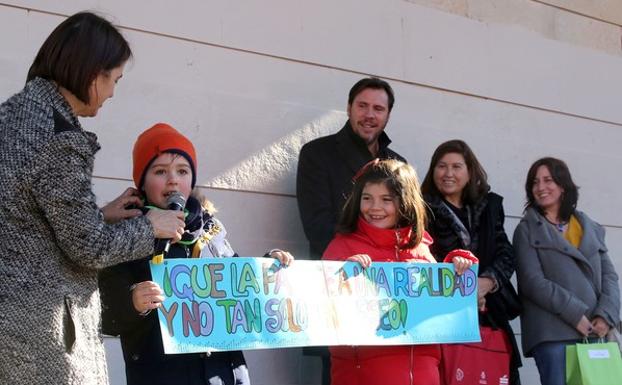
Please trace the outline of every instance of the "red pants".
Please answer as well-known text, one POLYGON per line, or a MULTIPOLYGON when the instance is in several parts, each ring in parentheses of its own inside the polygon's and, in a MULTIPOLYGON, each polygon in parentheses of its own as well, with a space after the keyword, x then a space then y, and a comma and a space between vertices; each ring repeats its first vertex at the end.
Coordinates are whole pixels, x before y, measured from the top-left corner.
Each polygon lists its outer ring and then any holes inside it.
POLYGON ((331 348, 331 385, 337 385, 440 385, 439 365, 440 361, 440 345, 421 345, 419 346, 348 347, 337 347, 331 348))

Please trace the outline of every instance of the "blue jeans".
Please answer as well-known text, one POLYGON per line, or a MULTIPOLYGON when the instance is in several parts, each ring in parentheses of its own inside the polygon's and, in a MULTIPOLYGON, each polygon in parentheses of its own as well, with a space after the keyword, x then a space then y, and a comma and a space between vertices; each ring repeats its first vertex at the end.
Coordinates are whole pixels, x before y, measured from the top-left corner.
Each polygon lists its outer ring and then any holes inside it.
MULTIPOLYGON (((583 342, 582 338, 576 340, 572 340, 551 342, 547 342, 539 344, 532 350, 533 357, 537 366, 540 378, 541 385, 565 385, 566 359, 565 346, 583 342)), ((589 340, 593 342, 593 337, 589 340)))

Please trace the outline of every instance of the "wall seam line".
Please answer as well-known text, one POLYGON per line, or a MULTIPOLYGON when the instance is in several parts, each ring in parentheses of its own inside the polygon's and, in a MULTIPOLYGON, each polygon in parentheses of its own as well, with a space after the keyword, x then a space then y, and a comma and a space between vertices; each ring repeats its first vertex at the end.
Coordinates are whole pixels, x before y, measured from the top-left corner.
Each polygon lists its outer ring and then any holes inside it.
MULTIPOLYGON (((243 189, 239 189, 228 187, 223 187, 211 186, 207 184, 198 184, 197 182, 196 187, 212 190, 221 191, 229 191, 239 193, 245 193, 262 195, 279 197, 290 198, 296 199, 296 194, 272 192, 253 190, 243 189)), ((133 183, 133 181, 127 178, 117 177, 104 176, 100 175, 93 175, 93 179, 97 179, 114 181, 125 182, 129 182, 133 183)), ((622 229, 622 225, 618 225, 606 224, 601 223, 602 226, 608 228, 622 229)), ((518 215, 506 214, 505 218, 515 219, 518 220, 522 219, 522 216, 518 215)))
POLYGON ((615 22, 600 18, 596 16, 591 15, 577 11, 561 6, 554 4, 552 4, 542 0, 530 0, 533 2, 537 3, 553 8, 566 12, 580 16, 597 21, 613 26, 622 27, 622 25, 615 22))
MULTIPOLYGON (((366 76, 376 76, 389 81, 416 86, 447 93, 470 97, 482 100, 486 100, 508 105, 575 118, 614 126, 618 127, 622 127, 622 122, 618 122, 569 112, 557 109, 537 106, 519 102, 453 89, 442 87, 420 82, 413 81, 351 69, 299 59, 268 53, 203 41, 193 38, 172 35, 129 26, 117 25, 120 29, 141 33, 207 46, 265 57, 301 64, 348 73, 366 76)), ((57 16, 67 17, 68 15, 8 4, 0 3, 0 6, 5 6, 35 12, 57 16)))

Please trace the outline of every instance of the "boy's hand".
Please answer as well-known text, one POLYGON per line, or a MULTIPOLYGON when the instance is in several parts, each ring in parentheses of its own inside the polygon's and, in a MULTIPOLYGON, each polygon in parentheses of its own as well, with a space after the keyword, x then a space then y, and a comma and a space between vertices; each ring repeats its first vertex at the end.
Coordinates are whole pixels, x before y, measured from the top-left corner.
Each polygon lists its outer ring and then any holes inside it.
POLYGON ((132 301, 133 305, 137 312, 141 314, 145 314, 151 310, 158 308, 164 300, 163 292, 157 283, 150 281, 143 281, 131 287, 132 301))
POLYGON ((274 249, 269 252, 270 257, 274 258, 279 260, 280 264, 285 267, 289 266, 294 261, 294 257, 287 251, 284 251, 279 249, 274 249))

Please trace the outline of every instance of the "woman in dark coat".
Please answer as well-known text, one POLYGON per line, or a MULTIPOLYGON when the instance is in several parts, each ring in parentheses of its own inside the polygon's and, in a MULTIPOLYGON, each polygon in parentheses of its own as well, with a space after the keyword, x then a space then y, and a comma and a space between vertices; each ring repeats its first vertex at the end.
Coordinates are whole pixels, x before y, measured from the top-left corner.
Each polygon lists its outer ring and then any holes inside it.
POLYGON ((515 338, 509 320, 518 316, 519 302, 512 304, 502 298, 516 298, 510 279, 515 269, 515 260, 512 247, 504 230, 504 212, 502 204, 502 197, 490 191, 486 173, 470 148, 463 140, 451 140, 440 145, 433 154, 428 171, 422 185, 422 192, 430 210, 428 230, 434 241, 430 249, 439 262, 452 249, 469 249, 480 261, 478 284, 478 306, 485 311, 480 318, 481 324, 500 328, 506 332, 512 345, 512 353, 510 365, 510 384, 520 384, 518 369, 521 365, 520 356, 515 338))

